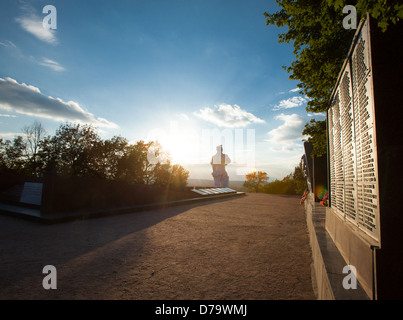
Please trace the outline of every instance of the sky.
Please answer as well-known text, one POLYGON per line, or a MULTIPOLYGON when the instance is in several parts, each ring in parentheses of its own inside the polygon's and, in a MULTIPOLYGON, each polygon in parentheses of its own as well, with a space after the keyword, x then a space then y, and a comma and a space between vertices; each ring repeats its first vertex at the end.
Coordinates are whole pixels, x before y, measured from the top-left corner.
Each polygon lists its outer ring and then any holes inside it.
POLYGON ((0 138, 12 140, 16 135, 22 135, 22 128, 36 120, 41 122, 48 134, 53 135, 58 127, 64 122, 91 124, 104 140, 120 135, 133 143, 140 141, 159 141, 163 148, 170 153, 173 163, 179 163, 189 171, 191 179, 212 179, 209 161, 220 143, 233 162, 226 167, 231 180, 244 180, 244 175, 255 170, 268 172, 269 180, 280 179, 292 172, 304 153, 302 130, 310 119, 324 120, 325 114, 308 114, 305 109, 308 98, 299 92, 297 84, 282 67, 290 65, 295 59, 292 44, 278 44, 278 33, 285 31, 273 26, 266 26, 264 12, 274 12, 279 9, 274 0, 147 0, 119 0, 45 1, 1 0, 0 5, 0 138))

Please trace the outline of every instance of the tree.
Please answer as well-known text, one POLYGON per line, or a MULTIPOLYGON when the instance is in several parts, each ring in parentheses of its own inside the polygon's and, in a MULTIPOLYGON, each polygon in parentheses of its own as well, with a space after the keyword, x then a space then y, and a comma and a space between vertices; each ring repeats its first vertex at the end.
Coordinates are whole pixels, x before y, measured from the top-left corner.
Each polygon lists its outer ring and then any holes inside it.
POLYGON ((13 141, 0 139, 0 167, 1 171, 20 173, 26 173, 26 167, 25 162, 26 164, 25 152, 26 146, 22 136, 16 136, 13 141))
POLYGON ((66 123, 61 125, 53 137, 48 136, 43 139, 40 145, 41 149, 38 155, 43 164, 44 171, 54 171, 58 173, 80 176, 97 176, 95 158, 93 153, 97 146, 101 140, 94 128, 90 125, 86 125, 66 123))
POLYGON ((26 139, 26 148, 25 148, 27 160, 27 165, 28 169, 33 175, 37 176, 39 175, 40 165, 38 157, 39 152, 40 148, 40 144, 44 137, 45 137, 46 131, 42 124, 38 121, 34 121, 32 125, 23 127, 22 131, 25 135, 26 139))
POLYGON ((23 127, 26 139, 21 136, 15 137, 13 141, 0 139, 0 171, 27 174, 43 175, 48 172, 66 175, 92 177, 129 183, 140 184, 155 184, 166 187, 184 188, 187 184, 189 172, 177 164, 172 165, 167 154, 159 143, 153 141, 147 142, 141 141, 131 144, 125 138, 118 136, 103 141, 99 136, 95 128, 89 125, 74 124, 70 123, 61 124, 54 136, 44 136, 45 131, 38 121, 32 125, 23 127))
POLYGON ((163 163, 158 162, 155 166, 153 172, 154 184, 165 187, 172 187, 178 189, 182 189, 186 187, 189 174, 189 172, 181 166, 177 164, 173 165, 169 162, 163 163))
POLYGON ((264 186, 262 191, 265 193, 272 194, 295 194, 293 181, 292 180, 290 176, 291 175, 289 175, 280 180, 277 179, 269 183, 264 186))
POLYGON ((306 180, 303 173, 303 164, 302 159, 297 167, 294 168, 294 172, 287 175, 281 180, 276 179, 272 182, 268 183, 264 185, 261 191, 265 193, 274 194, 285 194, 294 195, 303 194, 306 188, 306 180))
MULTIPOLYGON (((351 43, 355 30, 345 30, 342 25, 344 17, 343 8, 348 2, 344 0, 276 0, 281 9, 274 13, 264 13, 266 20, 266 25, 274 25, 278 27, 285 27, 289 29, 284 33, 279 34, 279 43, 293 44, 296 59, 288 67, 282 66, 290 75, 290 79, 301 81, 298 85, 301 94, 305 94, 309 99, 306 109, 309 112, 322 112, 326 110, 331 93, 351 43)), ((403 18, 403 4, 398 4, 394 2, 385 0, 355 0, 348 3, 357 7, 358 20, 365 16, 367 10, 372 18, 376 19, 379 27, 385 32, 389 25, 403 18)), ((314 154, 320 156, 326 153, 326 148, 323 148, 325 121, 313 121, 304 130, 314 144, 314 154)))
POLYGON ((180 165, 178 164, 174 164, 171 169, 171 185, 176 188, 181 189, 185 188, 187 185, 187 180, 189 176, 189 171, 185 169, 180 165))
POLYGON ((170 170, 171 166, 170 162, 166 163, 162 163, 158 162, 155 166, 153 172, 153 176, 154 184, 161 186, 168 186, 170 183, 171 177, 170 170))
POLYGON ((302 133, 304 135, 309 135, 307 141, 312 143, 313 147, 312 156, 316 156, 319 157, 326 154, 327 150, 327 138, 326 125, 326 121, 316 121, 315 119, 311 119, 309 123, 306 124, 304 129, 302 133))
MULTIPOLYGON (((371 17, 377 20, 377 25, 383 32, 387 31, 388 27, 392 24, 396 24, 399 20, 399 19, 403 19, 403 3, 398 3, 398 1, 378 0, 358 0, 357 3, 357 10, 363 17, 367 11, 371 17)), ((339 4, 335 3, 335 8, 343 6, 339 3, 339 4)))
POLYGON ((301 160, 299 164, 299 165, 294 168, 294 172, 292 176, 293 179, 295 184, 295 193, 298 194, 303 194, 307 187, 307 184, 306 179, 304 175, 303 168, 303 161, 301 160))
POLYGON ((147 156, 145 164, 145 168, 144 183, 147 184, 152 184, 156 183, 157 172, 161 169, 160 165, 170 162, 170 157, 167 151, 166 152, 158 141, 151 141, 148 146, 147 151, 147 156), (158 165, 158 169, 156 168, 158 165))
POLYGON ((120 136, 115 136, 110 139, 102 141, 94 145, 92 154, 94 158, 92 162, 93 162, 93 166, 99 178, 110 180, 116 180, 118 173, 118 164, 119 160, 124 156, 128 143, 127 139, 120 136))
POLYGON ((261 191, 263 186, 267 183, 267 181, 269 178, 266 172, 259 171, 255 171, 246 175, 246 180, 243 185, 243 186, 247 188, 249 192, 255 192, 257 193, 261 191))
POLYGON ((143 184, 145 176, 145 167, 147 160, 147 155, 149 144, 145 144, 142 140, 133 145, 127 144, 124 149, 123 154, 120 158, 117 159, 116 176, 116 180, 131 183, 143 184))

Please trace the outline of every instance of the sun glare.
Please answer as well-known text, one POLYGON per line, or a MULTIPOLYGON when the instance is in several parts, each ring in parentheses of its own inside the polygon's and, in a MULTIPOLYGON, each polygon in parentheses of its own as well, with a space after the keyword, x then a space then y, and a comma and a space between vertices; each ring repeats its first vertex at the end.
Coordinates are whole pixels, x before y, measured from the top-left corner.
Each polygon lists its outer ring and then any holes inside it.
POLYGON ((182 135, 170 135, 172 136, 167 136, 161 139, 161 144, 164 150, 168 151, 171 159, 172 163, 177 164, 183 165, 185 164, 194 163, 195 159, 194 160, 195 156, 198 152, 197 148, 197 144, 189 137, 182 135))
POLYGON ((170 160, 174 164, 178 164, 182 165, 187 164, 194 164, 199 162, 200 148, 199 138, 200 140, 200 134, 195 127, 186 127, 181 123, 171 121, 170 127, 166 129, 155 129, 149 137, 150 140, 159 142, 163 150, 169 153, 170 160))

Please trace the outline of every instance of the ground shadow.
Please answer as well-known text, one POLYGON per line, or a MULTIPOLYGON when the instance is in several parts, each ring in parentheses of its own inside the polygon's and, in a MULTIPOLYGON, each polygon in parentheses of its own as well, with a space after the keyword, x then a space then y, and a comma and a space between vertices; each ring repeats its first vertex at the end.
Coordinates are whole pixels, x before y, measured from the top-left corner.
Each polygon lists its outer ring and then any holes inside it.
POLYGON ((219 202, 224 202, 234 199, 230 197, 196 203, 138 212, 66 222, 59 224, 43 224, 15 217, 0 215, 0 222, 1 245, 0 250, 1 259, 0 266, 1 273, 0 292, 0 299, 52 299, 65 298, 62 290, 45 291, 42 286, 43 275, 42 270, 45 265, 63 266, 69 264, 70 270, 60 270, 60 274, 64 277, 66 283, 74 280, 74 274, 85 274, 102 277, 103 272, 102 267, 109 268, 114 265, 114 271, 119 272, 119 267, 129 258, 133 268, 141 255, 147 240, 147 228, 197 207, 219 202), (119 241, 130 237, 131 241, 119 241), (110 256, 118 257, 112 262, 110 256), (84 255, 87 259, 83 262, 84 255))

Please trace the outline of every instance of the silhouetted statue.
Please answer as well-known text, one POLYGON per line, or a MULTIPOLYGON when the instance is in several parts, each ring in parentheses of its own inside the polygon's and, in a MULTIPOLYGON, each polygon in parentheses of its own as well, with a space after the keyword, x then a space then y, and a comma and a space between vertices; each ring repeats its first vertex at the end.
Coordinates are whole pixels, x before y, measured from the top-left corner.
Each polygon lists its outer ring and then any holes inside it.
POLYGON ((212 158, 211 162, 212 168, 213 170, 212 175, 214 178, 215 187, 228 187, 229 185, 229 177, 225 169, 225 166, 229 164, 231 161, 227 154, 224 154, 223 151, 222 145, 216 146, 217 152, 212 158))

